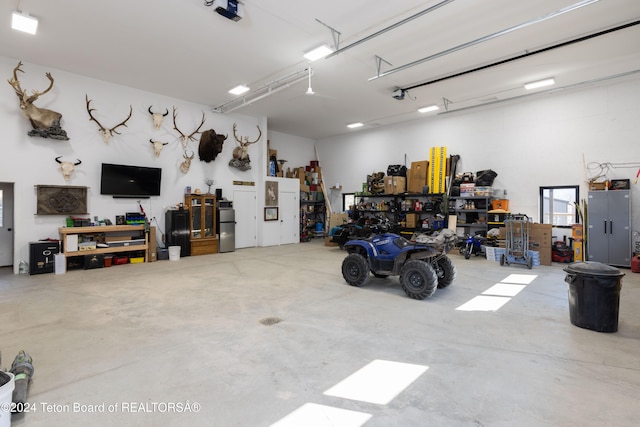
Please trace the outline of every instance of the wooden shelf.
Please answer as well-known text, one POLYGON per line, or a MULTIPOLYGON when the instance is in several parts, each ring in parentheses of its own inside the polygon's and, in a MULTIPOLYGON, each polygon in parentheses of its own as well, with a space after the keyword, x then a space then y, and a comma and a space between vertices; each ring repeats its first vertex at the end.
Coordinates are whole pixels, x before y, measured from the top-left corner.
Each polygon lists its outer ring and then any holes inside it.
POLYGON ((62 253, 67 257, 71 257, 98 254, 106 254, 124 252, 145 251, 145 260, 149 263, 149 246, 148 233, 145 233, 145 225, 113 225, 111 226, 68 227, 60 227, 59 232, 63 245, 63 249, 62 253), (140 232, 144 233, 144 244, 137 244, 122 246, 115 246, 103 248, 98 248, 90 250, 67 251, 66 244, 66 236, 72 235, 93 234, 103 234, 116 233, 119 232, 140 232))

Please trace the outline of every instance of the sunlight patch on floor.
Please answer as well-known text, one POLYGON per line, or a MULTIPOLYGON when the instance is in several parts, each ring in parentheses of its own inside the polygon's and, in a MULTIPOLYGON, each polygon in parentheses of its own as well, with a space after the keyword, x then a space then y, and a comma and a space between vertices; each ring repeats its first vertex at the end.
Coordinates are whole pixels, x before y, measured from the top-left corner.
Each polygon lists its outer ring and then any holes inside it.
POLYGON ((512 297, 518 294, 522 290, 527 286, 525 285, 518 285, 512 284, 498 283, 482 293, 483 295, 506 296, 512 297))
POLYGON ((384 405, 388 403, 401 392, 405 389, 428 369, 427 366, 380 360, 374 360, 328 390, 324 392, 325 395, 384 405))
POLYGON ((455 309, 461 311, 497 311, 512 298, 507 297, 489 296, 477 296, 455 309))
POLYGON ((371 418, 371 414, 355 411, 337 408, 313 403, 306 403, 269 427, 299 427, 303 426, 308 427, 359 427, 365 424, 371 418))

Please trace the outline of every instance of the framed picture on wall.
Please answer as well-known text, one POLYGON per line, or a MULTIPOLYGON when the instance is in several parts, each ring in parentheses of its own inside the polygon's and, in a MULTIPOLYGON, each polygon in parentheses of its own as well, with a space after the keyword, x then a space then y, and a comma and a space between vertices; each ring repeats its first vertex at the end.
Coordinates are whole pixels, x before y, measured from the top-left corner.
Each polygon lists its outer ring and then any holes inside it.
POLYGON ((278 181, 265 181, 265 206, 278 206, 278 181))
POLYGON ((278 220, 278 207, 265 207, 264 210, 264 220, 267 221, 273 221, 278 220))

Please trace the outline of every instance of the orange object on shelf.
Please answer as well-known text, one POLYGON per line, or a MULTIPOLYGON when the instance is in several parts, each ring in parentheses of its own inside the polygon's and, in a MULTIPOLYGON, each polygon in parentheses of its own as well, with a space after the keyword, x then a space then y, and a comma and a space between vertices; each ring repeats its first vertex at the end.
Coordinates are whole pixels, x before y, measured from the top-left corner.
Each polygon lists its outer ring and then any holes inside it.
POLYGON ((505 199, 495 199, 491 201, 492 203, 492 210, 501 209, 507 211, 509 210, 509 200, 505 199))

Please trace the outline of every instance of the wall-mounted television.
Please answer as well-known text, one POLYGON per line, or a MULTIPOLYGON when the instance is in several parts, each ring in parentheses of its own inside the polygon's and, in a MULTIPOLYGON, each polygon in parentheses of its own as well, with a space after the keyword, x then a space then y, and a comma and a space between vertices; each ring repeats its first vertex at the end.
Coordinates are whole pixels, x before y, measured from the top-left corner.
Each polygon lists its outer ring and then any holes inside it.
POLYGON ((162 170, 159 168, 103 163, 101 170, 101 181, 100 194, 123 198, 146 198, 160 195, 162 170))

